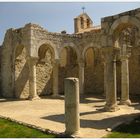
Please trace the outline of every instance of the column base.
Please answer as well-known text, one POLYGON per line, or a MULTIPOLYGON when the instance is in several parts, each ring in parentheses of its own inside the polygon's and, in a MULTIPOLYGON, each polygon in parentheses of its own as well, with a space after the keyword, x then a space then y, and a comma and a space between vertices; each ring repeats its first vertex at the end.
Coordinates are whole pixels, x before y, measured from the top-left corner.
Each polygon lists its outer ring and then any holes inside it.
POLYGON ((120 108, 116 105, 108 105, 106 104, 104 108, 107 112, 114 112, 120 110, 120 108))
POLYGON ((61 96, 58 94, 52 94, 51 96, 55 98, 56 96, 56 98, 61 96))
POLYGON ((131 101, 129 99, 127 100, 121 100, 119 104, 122 105, 131 105, 131 101))
POLYGON ((33 97, 29 97, 29 100, 39 100, 41 98, 39 96, 35 96, 33 97))
POLYGON ((73 133, 68 133, 70 132, 65 131, 65 134, 73 137, 78 137, 80 135, 80 131, 77 131, 73 133))

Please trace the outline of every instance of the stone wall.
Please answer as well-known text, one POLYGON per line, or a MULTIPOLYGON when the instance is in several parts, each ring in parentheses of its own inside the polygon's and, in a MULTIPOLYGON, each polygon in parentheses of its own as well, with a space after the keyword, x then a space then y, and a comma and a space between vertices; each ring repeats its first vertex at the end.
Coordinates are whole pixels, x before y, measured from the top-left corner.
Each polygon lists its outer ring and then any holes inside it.
MULTIPOLYGON (((1 77, 2 79, 1 74, 1 64, 0 66, 0 98, 2 96, 1 83, 1 77)), ((2 46, 0 46, 0 58, 2 54, 2 46)), ((0 60, 0 65, 1 63, 1 58, 0 60)))
MULTIPOLYGON (((126 44, 131 46, 131 55, 129 58, 129 87, 130 93, 131 95, 138 94, 139 94, 140 89, 139 86, 140 83, 139 78, 140 77, 139 72, 138 72, 140 68, 139 60, 139 56, 140 50, 139 52, 140 42, 140 8, 125 12, 115 15, 103 18, 102 18, 101 22, 102 26, 102 38, 101 42, 102 46, 107 47, 114 47, 115 41, 118 39, 122 39, 121 37, 121 33, 129 28, 131 28, 133 32, 129 33, 130 35, 129 34, 130 39, 129 40, 126 44)), ((121 59, 117 60, 117 93, 119 97, 121 93, 121 59)), ((121 44, 119 44, 120 49, 122 48, 121 44)), ((129 52, 128 53, 129 55, 129 52)))
POLYGON ((88 53, 88 57, 86 58, 89 58, 85 61, 87 61, 85 67, 85 93, 101 94, 103 94, 104 90, 104 68, 101 58, 100 49, 95 49, 94 51, 94 55, 91 54, 91 50, 89 50, 90 52, 88 53))
MULTIPOLYGON (((139 94, 140 89, 139 84, 140 86, 140 72, 139 74, 140 66, 140 48, 138 47, 134 47, 136 48, 132 48, 131 55, 129 58, 129 85, 130 93, 131 95, 135 95, 139 94)), ((121 61, 117 61, 117 94, 120 98, 121 92, 121 61)))
POLYGON ((41 60, 39 59, 37 63, 37 72, 36 70, 37 78, 37 93, 38 95, 42 95, 51 94, 52 92, 52 70, 53 66, 52 61, 52 56, 49 50, 48 52, 47 50, 45 58, 41 60))
MULTIPOLYGON (((139 94, 140 89, 140 85, 139 81, 140 77, 139 71, 140 67, 139 61, 140 33, 140 9, 134 10, 113 16, 104 18, 102 20, 102 24, 101 29, 79 34, 71 34, 51 33, 46 30, 38 25, 30 23, 19 29, 9 29, 6 33, 4 41, 0 52, 2 52, 0 61, 1 67, 1 84, 2 92, 4 97, 8 97, 27 98, 29 95, 29 66, 27 60, 31 58, 36 60, 36 76, 37 94, 42 95, 51 94, 53 87, 53 81, 56 78, 53 75, 54 62, 57 61, 59 62, 59 82, 59 93, 64 93, 64 78, 69 77, 75 77, 79 78, 79 64, 85 64, 85 76, 85 93, 102 94, 104 91, 104 64, 101 52, 103 48, 114 47, 116 37, 124 28, 127 23, 133 24, 137 27, 137 31, 135 45, 133 45, 131 58, 130 56, 129 60, 130 80, 130 94, 139 94), (92 58, 89 52, 87 60, 91 62, 88 66, 85 58, 86 50, 91 47, 96 52, 92 58), (66 60, 62 62, 67 64, 63 65, 60 64, 61 54, 66 60), (66 54, 62 54, 62 49, 67 48, 66 54), (16 52, 18 54, 16 57, 15 53, 15 48, 20 51, 16 52), (22 44, 25 48, 20 50, 21 44, 22 44), (40 55, 40 48, 43 48, 40 55)), ((121 68, 121 64, 117 63, 117 79, 118 95, 121 91, 121 68)))
POLYGON ((13 73, 11 72, 15 70, 11 68, 15 68, 13 67, 12 66, 12 54, 13 50, 12 50, 13 48, 11 47, 12 39, 12 30, 10 29, 6 32, 5 36, 4 41, 2 45, 1 60, 1 84, 2 96, 9 98, 9 97, 13 97, 14 95, 13 86, 12 79, 13 73))
POLYGON ((16 57, 15 60, 15 97, 18 98, 22 98, 20 99, 27 98, 28 98, 29 94, 29 69, 28 62, 26 60, 26 51, 24 47, 20 46, 19 45, 16 49, 16 53, 17 52, 21 54, 16 54, 15 57, 16 57), (22 52, 17 51, 19 50, 22 52))
POLYGON ((130 58, 129 59, 129 67, 130 81, 130 94, 140 94, 140 85, 139 87, 140 83, 140 72, 139 74, 140 68, 140 48, 138 47, 134 48, 132 48, 132 53, 130 58))

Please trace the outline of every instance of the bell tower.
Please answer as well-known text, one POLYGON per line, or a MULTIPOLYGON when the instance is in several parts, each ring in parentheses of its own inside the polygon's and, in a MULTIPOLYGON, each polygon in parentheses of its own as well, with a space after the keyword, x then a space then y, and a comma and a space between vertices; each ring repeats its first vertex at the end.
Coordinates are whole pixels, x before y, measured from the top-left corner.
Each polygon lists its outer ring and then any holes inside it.
POLYGON ((91 19, 87 14, 87 13, 84 12, 85 9, 85 7, 82 7, 83 11, 83 13, 78 16, 75 18, 74 19, 74 31, 75 33, 79 33, 85 30, 85 29, 93 27, 93 23, 91 19))

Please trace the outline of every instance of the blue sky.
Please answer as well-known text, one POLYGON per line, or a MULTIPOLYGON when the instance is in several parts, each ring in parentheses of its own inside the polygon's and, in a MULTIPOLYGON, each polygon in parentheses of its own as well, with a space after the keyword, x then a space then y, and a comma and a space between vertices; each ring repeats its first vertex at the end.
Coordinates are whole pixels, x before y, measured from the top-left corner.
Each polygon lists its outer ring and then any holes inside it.
POLYGON ((31 3, 23 2, 22 3, 16 2, 11 2, 4 3, 0 2, 0 44, 2 44, 6 30, 10 28, 18 28, 23 26, 28 23, 32 22, 33 23, 39 24, 46 29, 51 32, 60 32, 65 29, 68 33, 73 33, 74 31, 73 22, 73 18, 79 15, 82 11, 81 7, 84 6, 86 7, 85 12, 90 16, 93 21, 94 25, 100 25, 100 21, 102 17, 113 15, 118 13, 137 8, 140 8, 140 2, 88 2, 90 3, 83 2, 79 3, 79 2, 75 3, 75 2, 63 3, 58 2, 52 3, 46 2, 42 3, 36 2, 29 2, 31 3))

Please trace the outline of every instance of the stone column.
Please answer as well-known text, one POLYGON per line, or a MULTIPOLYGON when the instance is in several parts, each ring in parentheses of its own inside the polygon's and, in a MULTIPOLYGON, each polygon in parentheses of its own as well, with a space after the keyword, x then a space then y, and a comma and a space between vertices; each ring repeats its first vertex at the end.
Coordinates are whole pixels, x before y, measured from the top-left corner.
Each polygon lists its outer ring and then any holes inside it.
POLYGON ((117 105, 116 90, 116 59, 112 58, 114 59, 113 62, 111 58, 106 61, 105 76, 104 74, 105 78, 103 78, 107 81, 103 84, 105 84, 106 98, 106 103, 105 107, 106 111, 111 111, 111 112, 119 110, 118 106, 117 105))
POLYGON ((79 83, 78 78, 74 78, 70 77, 72 78, 65 78, 65 126, 66 128, 65 133, 69 135, 77 135, 79 132, 80 127, 79 110, 79 83))
POLYGON ((127 105, 131 105, 131 102, 129 98, 129 72, 128 57, 130 56, 126 55, 124 56, 122 56, 121 59, 121 99, 120 104, 127 105))
POLYGON ((106 73, 106 63, 104 61, 104 91, 102 95, 105 97, 106 95, 106 82, 107 84, 106 75, 105 77, 106 73))
POLYGON ((28 59, 29 63, 29 98, 30 100, 39 99, 39 96, 37 95, 36 88, 36 59, 34 58, 30 58, 28 59))
POLYGON ((84 62, 79 62, 79 82, 80 94, 84 94, 84 65, 85 67, 84 62))
POLYGON ((55 60, 53 67, 53 95, 51 95, 55 97, 59 95, 58 92, 58 75, 59 77, 58 72, 59 68, 59 64, 58 60, 55 60))

